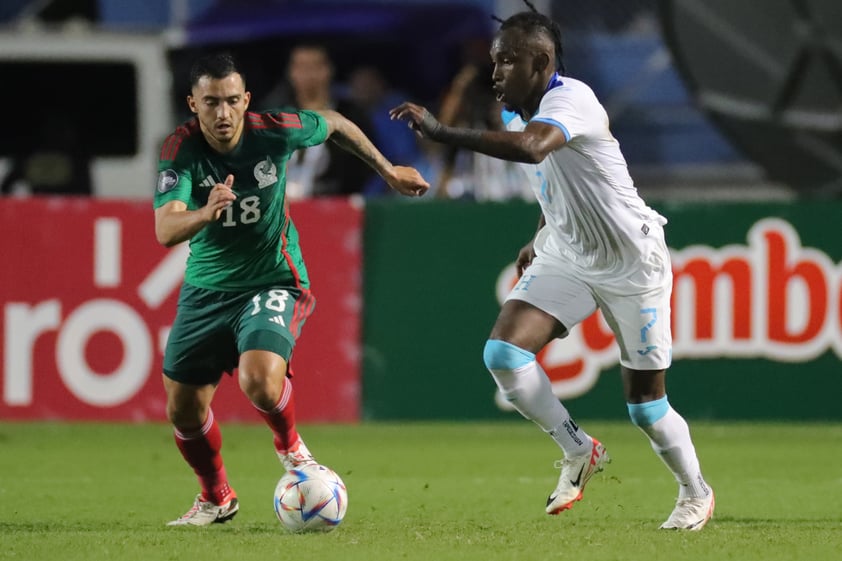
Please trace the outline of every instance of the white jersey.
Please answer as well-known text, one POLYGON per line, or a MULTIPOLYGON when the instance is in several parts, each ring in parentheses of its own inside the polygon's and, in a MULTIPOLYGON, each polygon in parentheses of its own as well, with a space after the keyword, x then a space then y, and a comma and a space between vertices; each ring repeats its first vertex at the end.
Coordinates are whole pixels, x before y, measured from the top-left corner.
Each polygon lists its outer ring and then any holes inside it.
MULTIPOLYGON (((663 239, 663 229, 666 219, 645 204, 638 194, 617 141, 610 132, 607 114, 590 87, 581 81, 556 75, 548 87, 532 120, 556 126, 564 132, 568 143, 548 155, 540 164, 520 164, 540 204, 547 225, 536 236, 535 250, 537 254, 571 263, 580 275, 605 281, 627 279, 640 271, 641 262, 661 262, 669 259, 663 239)), ((503 117, 508 131, 523 131, 527 124, 519 115, 505 111, 503 117)))

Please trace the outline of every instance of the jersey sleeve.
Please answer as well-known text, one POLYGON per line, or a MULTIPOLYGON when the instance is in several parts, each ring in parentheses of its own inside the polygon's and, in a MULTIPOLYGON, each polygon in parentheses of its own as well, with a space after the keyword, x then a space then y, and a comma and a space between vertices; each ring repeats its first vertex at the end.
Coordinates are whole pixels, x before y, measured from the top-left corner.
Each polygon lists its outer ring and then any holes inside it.
POLYGON ((164 142, 158 164, 158 175, 153 204, 156 209, 173 200, 181 201, 189 205, 191 200, 193 177, 191 166, 191 159, 187 147, 181 146, 182 140, 177 133, 168 137, 164 142))
POLYGON ((277 135, 282 135, 290 152, 324 143, 328 136, 328 126, 324 118, 316 112, 307 110, 287 112, 280 111, 263 114, 265 128, 277 135))
POLYGON ((562 130, 568 143, 578 137, 597 134, 605 128, 606 115, 596 98, 592 93, 580 91, 579 89, 561 87, 552 90, 542 99, 538 113, 532 120, 549 124, 556 126, 562 130))

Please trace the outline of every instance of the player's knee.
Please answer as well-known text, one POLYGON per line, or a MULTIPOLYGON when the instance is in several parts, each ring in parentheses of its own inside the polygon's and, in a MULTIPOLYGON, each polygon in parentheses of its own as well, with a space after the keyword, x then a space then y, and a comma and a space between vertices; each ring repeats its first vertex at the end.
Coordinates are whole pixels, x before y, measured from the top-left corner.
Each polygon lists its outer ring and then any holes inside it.
POLYGON ((647 402, 634 404, 630 403, 627 404, 629 415, 633 424, 639 427, 651 426, 666 415, 669 409, 669 403, 666 395, 659 399, 647 402))
POLYGON ((165 410, 167 418, 173 426, 185 430, 197 429, 202 426, 210 412, 210 404, 213 393, 206 388, 184 384, 165 378, 166 403, 165 410))
POLYGON ((202 405, 192 404, 188 405, 168 402, 166 408, 166 414, 168 419, 172 425, 182 431, 199 429, 205 421, 209 413, 209 407, 202 405))
MULTIPOLYGON (((272 352, 250 350, 241 355, 238 367, 238 380, 241 391, 258 407, 279 397, 283 387, 288 364, 280 355, 272 352)), ((269 409, 275 404, 271 403, 269 409)))
POLYGON ((485 345, 483 355, 484 363, 489 370, 512 370, 526 365, 535 360, 535 355, 530 352, 505 341, 494 339, 489 339, 485 345))
POLYGON ((266 373, 262 371, 244 370, 240 370, 238 378, 239 385, 241 390, 252 403, 259 408, 267 410, 272 409, 278 401, 283 390, 285 379, 283 375, 276 375, 270 372, 266 373))

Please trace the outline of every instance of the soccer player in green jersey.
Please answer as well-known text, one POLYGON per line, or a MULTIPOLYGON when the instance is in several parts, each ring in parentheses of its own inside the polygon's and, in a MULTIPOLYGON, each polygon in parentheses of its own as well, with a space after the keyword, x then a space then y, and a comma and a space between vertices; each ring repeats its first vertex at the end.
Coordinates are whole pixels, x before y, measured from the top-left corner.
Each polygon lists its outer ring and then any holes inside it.
POLYGON ((407 196, 422 196, 430 186, 414 168, 392 165, 351 121, 334 111, 248 112, 250 94, 233 58, 227 54, 212 54, 197 60, 191 70, 191 92, 186 101, 195 116, 163 141, 154 204, 157 241, 168 247, 189 240, 190 248, 177 314, 168 338, 163 365, 167 417, 173 425, 177 447, 197 475, 202 490, 187 513, 168 524, 202 526, 228 521, 240 508, 236 494, 229 484, 221 454, 221 434, 210 405, 222 373, 237 369, 239 386, 273 432, 275 449, 286 470, 316 462, 296 431, 293 391, 289 376, 289 362, 297 336, 315 304, 285 195, 285 165, 293 151, 331 140, 368 164, 396 191, 407 196))

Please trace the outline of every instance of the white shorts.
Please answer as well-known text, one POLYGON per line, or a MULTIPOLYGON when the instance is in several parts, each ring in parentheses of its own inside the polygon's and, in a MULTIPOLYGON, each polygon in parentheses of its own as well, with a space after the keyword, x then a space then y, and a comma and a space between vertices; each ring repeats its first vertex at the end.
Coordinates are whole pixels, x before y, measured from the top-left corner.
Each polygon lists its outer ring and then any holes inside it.
POLYGON ((660 370, 668 368, 671 363, 672 351, 670 302, 672 285, 672 274, 669 268, 661 274, 653 275, 645 287, 630 281, 627 286, 614 280, 609 285, 573 272, 571 268, 555 260, 545 259, 538 255, 506 298, 527 302, 558 319, 567 330, 584 320, 599 308, 615 336, 620 350, 620 363, 625 367, 637 370, 660 370))

